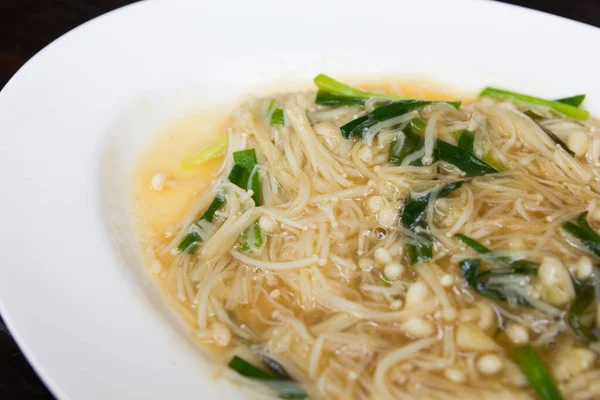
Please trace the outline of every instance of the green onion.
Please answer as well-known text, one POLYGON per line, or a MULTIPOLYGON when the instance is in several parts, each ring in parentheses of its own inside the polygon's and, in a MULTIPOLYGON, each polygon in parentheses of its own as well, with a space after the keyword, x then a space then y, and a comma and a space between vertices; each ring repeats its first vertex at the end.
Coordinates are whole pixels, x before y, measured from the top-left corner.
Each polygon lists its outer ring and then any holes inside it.
MULTIPOLYGON (((456 234, 455 237, 488 259, 504 263, 513 266, 513 268, 505 269, 496 269, 480 272, 481 259, 468 259, 460 262, 460 269, 470 286, 482 295, 500 301, 505 301, 509 298, 509 294, 506 288, 499 286, 492 287, 487 284, 487 280, 493 276, 524 275, 536 274, 539 266, 537 263, 526 260, 516 260, 496 254, 490 249, 477 241, 462 234, 456 234)), ((516 293, 509 293, 516 298, 518 304, 525 305, 529 304, 526 299, 516 293)))
MULTIPOLYGON (((195 232, 189 232, 179 244, 178 249, 181 252, 186 252, 189 254, 194 254, 197 248, 196 243, 202 240, 200 236, 195 232)), ((216 196, 199 220, 205 220, 209 222, 213 221, 215 212, 224 204, 225 200, 222 196, 216 196)))
POLYGON ((238 356, 234 356, 227 366, 239 374, 247 378, 255 379, 260 381, 278 393, 280 398, 287 399, 303 399, 308 396, 299 384, 290 380, 269 374, 258 368, 250 364, 238 356))
POLYGON ((564 150, 571 156, 574 157, 575 153, 571 150, 568 147, 562 140, 551 131, 543 126, 541 124, 534 120, 539 127, 558 145, 564 150))
POLYGON ((472 239, 465 235, 459 233, 454 236, 477 252, 481 254, 492 253, 492 250, 488 248, 479 242, 473 239, 472 239))
POLYGON ((581 241, 587 249, 593 253, 598 257, 600 257, 600 237, 589 225, 586 219, 588 212, 586 211, 578 215, 577 222, 567 222, 562 225, 563 229, 581 241))
POLYGON ((417 264, 433 259, 433 237, 429 233, 425 232, 414 233, 419 237, 416 239, 411 239, 406 242, 406 248, 411 264, 417 264))
POLYGON ((497 301, 506 301, 511 297, 515 299, 517 304, 524 305, 529 305, 526 299, 521 295, 513 291, 509 291, 506 287, 496 285, 492 286, 488 284, 487 280, 491 277, 496 276, 519 275, 529 275, 538 269, 533 270, 529 268, 522 267, 510 269, 492 270, 480 272, 481 263, 481 259, 464 259, 459 264, 460 269, 468 284, 481 295, 497 301))
POLYGON ((431 101, 415 100, 401 100, 386 104, 374 110, 369 114, 358 118, 342 126, 341 131, 343 136, 348 139, 355 137, 362 138, 364 132, 377 123, 405 114, 410 111, 432 103, 431 101))
POLYGON ((516 347, 513 351, 514 358, 528 380, 530 385, 537 393, 541 400, 562 400, 563 398, 548 369, 545 365, 536 351, 529 345, 516 347))
POLYGON ((570 306, 568 312, 567 320, 574 334, 582 341, 586 343, 596 341, 600 339, 600 334, 597 329, 587 325, 582 321, 582 316, 585 312, 595 300, 595 292, 594 285, 590 282, 581 282, 573 278, 576 296, 576 298, 570 306))
POLYGON ((427 125, 426 122, 419 118, 414 118, 410 121, 409 125, 409 129, 413 134, 420 135, 424 135, 427 125))
POLYGON ((333 94, 351 97, 365 98, 367 99, 373 97, 395 100, 403 100, 407 97, 375 92, 365 91, 350 86, 340 82, 324 74, 320 74, 314 78, 314 82, 320 90, 333 94))
POLYGON ((458 147, 472 154, 473 152, 474 137, 474 133, 470 131, 466 130, 463 130, 458 139, 458 147))
POLYGON ((183 169, 193 169, 213 159, 217 158, 221 156, 226 152, 228 145, 228 135, 226 135, 214 143, 204 149, 200 152, 193 156, 186 159, 182 162, 183 169))
MULTIPOLYGON (((404 227, 415 234, 415 238, 407 238, 406 248, 410 259, 411 264, 416 264, 433 258, 433 238, 429 233, 429 228, 426 216, 426 209, 428 204, 431 199, 432 193, 430 193, 415 199, 409 197, 405 202, 401 218, 401 222, 404 227)), ((464 181, 455 181, 443 187, 438 193, 438 197, 446 197, 455 190, 461 187, 464 181)))
POLYGON ((366 98, 362 97, 345 96, 345 95, 336 94, 322 90, 317 91, 316 104, 325 105, 364 105, 366 101, 366 98))
POLYGON ((202 241, 200 235, 195 232, 190 232, 184 237, 178 246, 178 250, 181 252, 185 252, 189 254, 194 254, 198 247, 196 243, 202 241))
POLYGON ((242 251, 247 252, 251 251, 254 252, 262 247, 263 241, 264 241, 263 234, 258 222, 256 222, 252 225, 242 233, 241 241, 242 245, 242 251))
POLYGON ((478 291, 478 278, 481 261, 480 259, 466 259, 461 261, 459 265, 462 274, 469 285, 473 288, 478 291))
MULTIPOLYGON (((253 191, 252 197, 257 207, 261 204, 260 179, 258 172, 256 171, 257 159, 255 149, 250 149, 233 153, 234 163, 234 167, 229 177, 230 181, 243 189, 253 191)), ((243 252, 254 251, 261 248, 263 243, 263 233, 257 221, 242 233, 241 242, 243 252)))
POLYGON ((273 380, 277 378, 273 376, 256 367, 237 356, 234 356, 229 363, 228 367, 234 370, 244 376, 250 378, 255 378, 267 380, 273 380))
MULTIPOLYGON (((498 172, 495 168, 471 154, 474 136, 470 131, 464 131, 459 138, 459 146, 455 146, 439 139, 437 140, 433 156, 435 160, 440 159, 454 165, 466 173, 467 176, 478 176, 498 172)), ((404 133, 405 137, 403 141, 397 140, 393 141, 389 149, 389 161, 391 164, 400 165, 406 157, 422 148, 424 144, 424 139, 422 135, 426 128, 425 122, 418 118, 414 118, 410 123, 404 133)), ((410 164, 415 165, 421 165, 419 160, 415 160, 410 164)), ((355 120, 344 126, 352 124, 355 120)))
POLYGON ((586 95, 582 94, 583 95, 578 95, 570 97, 558 99, 555 101, 562 103, 570 105, 575 107, 579 107, 583 102, 585 99, 586 95))
MULTIPOLYGON (((479 242, 460 233, 455 235, 456 238, 480 254, 486 254, 485 258, 494 261, 502 262, 502 263, 510 265, 516 268, 512 273, 536 273, 539 266, 538 263, 526 260, 518 259, 512 259, 508 257, 494 253, 494 252, 479 242)), ((503 273, 496 273, 496 275, 500 275, 503 273)))
POLYGON ((392 281, 389 280, 385 274, 381 273, 380 278, 384 284, 385 286, 390 287, 392 286, 392 281))
POLYGON ((448 143, 439 139, 436 142, 436 150, 439 158, 449 163, 454 165, 464 172, 465 172, 467 176, 478 176, 498 172, 498 171, 486 163, 465 150, 461 148, 448 143))
MULTIPOLYGON (((413 129, 409 129, 405 132, 405 136, 403 142, 397 139, 392 142, 389 149, 389 161, 391 164, 400 165, 406 157, 422 148, 424 145, 424 139, 423 137, 413 133, 413 129)), ((415 160, 413 164, 420 163, 420 160, 415 160)))
POLYGON ((565 116, 581 120, 587 120, 589 117, 589 112, 578 108, 572 105, 558 101, 547 100, 527 95, 500 89, 488 87, 483 90, 480 94, 480 97, 490 97, 499 100, 508 100, 529 105, 541 106, 549 108, 565 116))
POLYGON ((258 163, 255 149, 250 149, 246 150, 238 151, 233 153, 234 165, 243 168, 247 169, 252 170, 257 163, 258 163))
POLYGON ((291 378, 285 370, 278 362, 262 353, 259 354, 261 360, 263 363, 275 377, 282 379, 290 380, 291 378))
MULTIPOLYGON (((422 107, 429 104, 438 102, 425 100, 400 100, 387 103, 375 109, 371 113, 351 121, 340 128, 343 136, 348 139, 355 137, 361 138, 366 131, 377 123, 385 121, 392 118, 400 116, 408 112, 422 107)), ((459 102, 447 102, 458 109, 461 103, 459 102)), ((415 122, 414 126, 419 122, 415 122)))
POLYGON ((285 120, 283 111, 284 110, 279 108, 274 110, 272 114, 271 113, 270 125, 283 125, 285 124, 285 120))
POLYGON ((501 163, 490 153, 492 152, 488 152, 482 157, 482 161, 491 166, 495 169, 499 170, 499 171, 503 169, 503 167, 501 163))
POLYGON ((552 140, 570 155, 573 157, 575 156, 575 153, 569 149, 567 145, 557 136, 551 131, 540 124, 539 120, 544 118, 531 110, 524 113, 531 118, 552 140))
MULTIPOLYGON (((258 173, 254 170, 257 163, 257 159, 255 149, 233 152, 234 165, 228 177, 231 182, 243 189, 253 191, 252 197, 256 206, 260 205, 261 198, 260 189, 260 181, 258 173)), ((178 246, 178 251, 190 254, 194 254, 198 247, 197 243, 201 241, 201 237, 195 232, 189 232, 178 246)), ((223 204, 225 200, 222 196, 217 196, 209 206, 200 219, 212 222, 215 213, 223 204)), ((262 247, 262 232, 258 236, 255 229, 261 230, 257 225, 248 229, 254 229, 253 233, 246 237, 252 238, 252 242, 245 243, 249 249, 256 249, 262 247)), ((243 242, 242 247, 245 247, 243 242)))
POLYGON ((243 189, 253 191, 252 197, 256 206, 260 205, 260 179, 258 174, 255 170, 255 166, 258 164, 255 149, 233 152, 234 166, 229 176, 229 180, 236 185, 243 189))

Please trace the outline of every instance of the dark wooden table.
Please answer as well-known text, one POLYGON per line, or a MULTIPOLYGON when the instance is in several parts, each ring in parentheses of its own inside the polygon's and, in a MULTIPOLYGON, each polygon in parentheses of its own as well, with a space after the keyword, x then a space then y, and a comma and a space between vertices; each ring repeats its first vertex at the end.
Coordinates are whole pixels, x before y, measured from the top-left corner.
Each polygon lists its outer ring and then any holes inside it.
MULTIPOLYGON (((135 2, 126 0, 0 0, 0 88, 2 88, 14 73, 31 57, 54 39, 86 21, 114 9, 135 2)), ((24 358, 0 318, 0 399, 54 399, 24 358)), ((600 0, 507 0, 506 2, 545 11, 600 27, 600 0)), ((590 50, 595 50, 599 44, 590 44, 590 50)))

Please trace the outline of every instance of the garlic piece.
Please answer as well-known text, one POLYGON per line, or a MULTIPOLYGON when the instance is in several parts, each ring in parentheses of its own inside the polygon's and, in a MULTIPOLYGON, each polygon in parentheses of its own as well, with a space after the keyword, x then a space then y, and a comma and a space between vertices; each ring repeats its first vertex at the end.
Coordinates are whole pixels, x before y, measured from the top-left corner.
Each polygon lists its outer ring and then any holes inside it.
POLYGON ((434 334, 436 330, 434 324, 428 320, 418 317, 410 317, 409 319, 400 325, 401 330, 406 334, 414 338, 422 338, 430 336, 434 334))
POLYGON ((589 141, 586 134, 580 131, 572 132, 568 135, 568 148, 576 154, 576 156, 580 156, 584 155, 587 151, 589 146, 589 141))
POLYGON ((425 282, 419 281, 411 285, 408 290, 406 295, 405 304, 405 308, 411 308, 420 305, 424 302, 431 296, 431 292, 429 288, 425 282))
POLYGON ((477 368, 483 375, 490 376, 495 375, 500 372, 503 368, 503 361, 498 355, 494 354, 485 354, 478 359, 476 364, 477 368))
POLYGON ((481 352, 486 351, 499 351, 500 349, 499 345, 491 338, 486 335, 478 326, 470 323, 459 323, 457 328, 456 339, 457 344, 463 351, 477 351, 481 352))
POLYGON ((567 304, 575 298, 575 293, 574 288, 570 274, 566 268, 559 259, 552 257, 544 257, 538 271, 536 289, 540 294, 543 300, 555 306, 561 306, 567 304))

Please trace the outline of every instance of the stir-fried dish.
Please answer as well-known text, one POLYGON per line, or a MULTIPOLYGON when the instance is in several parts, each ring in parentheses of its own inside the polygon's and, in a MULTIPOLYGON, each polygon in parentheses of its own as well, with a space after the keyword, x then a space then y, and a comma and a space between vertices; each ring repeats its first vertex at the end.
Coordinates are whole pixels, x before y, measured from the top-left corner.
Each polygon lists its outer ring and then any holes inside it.
POLYGON ((158 171, 146 185, 160 195, 182 185, 198 185, 183 218, 143 246, 151 267, 171 302, 190 325, 195 339, 209 349, 225 375, 257 398, 305 399, 600 399, 600 291, 598 265, 600 255, 600 123, 581 107, 584 95, 552 100, 486 87, 475 100, 461 102, 402 97, 402 88, 385 87, 378 92, 357 89, 320 74, 315 78, 316 90, 252 99, 235 110, 220 130, 217 140, 202 149, 189 149, 188 157, 177 160, 191 174, 211 163, 216 166, 209 177, 183 182, 171 179, 168 171, 158 171))

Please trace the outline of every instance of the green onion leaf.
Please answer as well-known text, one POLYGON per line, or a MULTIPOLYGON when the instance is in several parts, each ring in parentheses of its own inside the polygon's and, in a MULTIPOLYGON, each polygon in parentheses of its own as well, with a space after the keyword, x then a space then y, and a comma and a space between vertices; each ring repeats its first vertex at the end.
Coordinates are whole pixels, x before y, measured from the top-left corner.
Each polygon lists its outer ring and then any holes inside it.
MULTIPOLYGON (((459 267, 468 284, 480 294, 491 299, 498 301, 505 301, 508 297, 506 293, 499 286, 492 289, 487 287, 484 281, 482 282, 480 278, 480 272, 481 259, 466 259, 459 262, 459 267)), ((517 300, 520 304, 521 299, 517 300)))
MULTIPOLYGON (((256 206, 260 206, 261 202, 260 183, 260 177, 256 169, 257 159, 255 149, 233 152, 234 166, 229 177, 230 181, 243 189, 253 191, 252 197, 256 206)), ((262 247, 264 237, 261 229, 258 223, 255 223, 242 233, 241 242, 243 252, 254 251, 262 247)))
POLYGON ((227 366, 232 369, 244 377, 260 381, 278 393, 280 398, 287 399, 305 399, 307 396, 301 385, 293 381, 269 374, 258 368, 250 364, 238 356, 234 356, 227 366))
POLYGON ((247 150, 238 151, 233 153, 234 165, 247 169, 252 170, 257 163, 258 163, 255 149, 249 149, 247 150))
POLYGON ((228 367, 234 370, 240 374, 246 377, 251 378, 255 378, 267 380, 273 380, 277 378, 252 365, 247 362, 238 356, 234 356, 229 363, 228 367))
MULTIPOLYGON (((415 236, 406 238, 406 248, 412 265, 416 264, 433 258, 433 237, 428 233, 429 229, 426 217, 426 209, 431 198, 432 192, 417 198, 409 197, 405 202, 404 208, 402 212, 401 221, 402 225, 407 229, 413 232, 415 236)), ((438 197, 446 197, 455 190, 461 187, 464 181, 455 181, 444 186, 437 194, 438 197)))
POLYGON ((542 124, 538 121, 544 118, 531 110, 524 113, 533 120, 552 140, 570 155, 573 157, 575 156, 575 153, 569 149, 567 145, 557 136, 553 132, 541 125, 542 124))
POLYGON ((342 134, 345 138, 349 139, 353 137, 362 137, 364 132, 377 123, 405 114, 410 111, 431 103, 431 101, 415 100, 402 100, 400 101, 391 102, 373 110, 370 114, 360 117, 342 126, 341 129, 342 134))
POLYGON ((439 191, 438 196, 439 197, 446 197, 454 191, 461 187, 464 183, 464 181, 455 181, 446 185, 439 191))
POLYGON ((320 90, 334 94, 346 96, 350 97, 367 98, 375 97, 393 100, 403 100, 407 97, 375 92, 365 91, 350 86, 340 82, 324 74, 320 74, 314 78, 314 82, 320 90))
POLYGON ((271 113, 270 125, 284 125, 285 121, 283 109, 278 108, 274 110, 272 114, 271 113))
POLYGON ((567 320, 574 334, 583 342, 587 343, 596 341, 600 339, 600 333, 593 326, 589 326, 582 321, 582 316, 594 301, 595 300, 594 285, 590 282, 581 282, 573 278, 576 296, 576 298, 570 306, 568 312, 567 320))
POLYGON ((429 233, 423 232, 415 233, 417 238, 406 239, 406 249, 411 265, 417 264, 433 259, 433 237, 429 233))
POLYGON ((578 95, 570 97, 558 99, 555 101, 562 103, 570 105, 575 107, 579 107, 583 102, 585 100, 586 94, 581 94, 583 95, 578 95))
MULTIPOLYGON (((391 164, 400 165, 406 157, 422 148, 424 145, 424 138, 413 133, 412 134, 412 129, 408 129, 405 133, 404 141, 398 139, 394 140, 391 144, 389 150, 389 161, 391 164)), ((420 162, 420 160, 416 160, 412 163, 420 162)))
POLYGON ((562 140, 551 131, 540 124, 536 121, 534 120, 539 127, 559 146, 564 150, 571 156, 574 157, 575 153, 571 150, 568 147, 562 140))
POLYGON ((186 159, 182 162, 183 169, 193 169, 209 161, 219 157, 223 155, 226 151, 228 147, 228 142, 229 138, 228 135, 224 135, 223 137, 214 143, 204 149, 200 152, 193 156, 186 159))
POLYGON ((181 252, 185 252, 189 254, 194 254, 198 247, 196 243, 200 242, 203 239, 195 232, 190 232, 184 237, 178 246, 178 250, 181 252))
POLYGON ((587 249, 593 253, 598 257, 600 257, 600 237, 589 225, 586 219, 588 212, 586 211, 578 215, 577 222, 567 222, 562 225, 563 229, 581 241, 587 249))
MULTIPOLYGON (((408 100, 405 96, 392 95, 378 92, 366 91, 347 85, 323 74, 320 74, 314 78, 314 82, 323 94, 317 94, 317 104, 336 104, 345 105, 364 104, 364 100, 359 104, 359 99, 379 98, 391 100, 408 100)), ((458 109, 461 103, 459 102, 447 102, 458 109)))
POLYGON ((589 112, 578 108, 572 105, 558 101, 547 100, 527 95, 500 89, 488 87, 483 90, 480 94, 480 97, 490 97, 499 100, 508 100, 529 105, 541 106, 544 107, 549 108, 562 115, 576 119, 583 120, 587 120, 589 117, 589 112))
POLYGON ((253 170, 250 174, 248 189, 249 189, 253 191, 252 197, 256 206, 262 205, 261 204, 260 179, 260 178, 259 174, 257 170, 253 170))
MULTIPOLYGON (((253 191, 252 197, 257 207, 261 204, 260 181, 259 175, 255 168, 258 162, 255 149, 238 151, 233 153, 234 165, 228 177, 231 182, 243 189, 253 191)), ((178 246, 178 250, 190 254, 194 254, 198 247, 197 243, 201 241, 201 237, 195 232, 189 232, 178 246)), ((251 242, 242 243, 242 248, 247 247, 247 249, 257 249, 262 246, 263 238, 262 234, 258 225, 251 227, 252 231, 247 233, 246 237, 251 239, 251 242)), ((215 212, 222 206, 225 201, 223 197, 217 195, 200 219, 212 222, 215 212)))
POLYGON ((260 227, 258 222, 256 222, 252 225, 242 233, 241 241, 242 247, 242 252, 255 252, 261 248, 264 240, 262 231, 260 227))
POLYGON ((464 259, 459 264, 460 269, 468 284, 481 295, 497 301, 507 301, 509 297, 514 298, 517 304, 524 305, 529 305, 526 299, 521 295, 503 286, 495 285, 489 285, 488 280, 490 277, 504 275, 527 275, 531 273, 529 270, 521 269, 492 270, 480 272, 481 259, 464 259))
POLYGON ((252 197, 256 206, 259 206, 261 202, 260 185, 260 178, 258 172, 254 169, 257 164, 257 159, 255 149, 233 152, 234 166, 229 176, 229 180, 236 185, 243 189, 253 191, 252 197))
POLYGON ((215 212, 224 204, 225 200, 222 196, 216 196, 215 199, 211 203, 202 216, 201 219, 212 223, 214 216, 215 212))
POLYGON ((514 259, 495 253, 491 250, 479 242, 460 233, 455 235, 456 238, 480 254, 485 254, 484 258, 491 261, 497 261, 514 267, 513 269, 507 270, 496 270, 490 271, 490 275, 526 274, 531 274, 536 273, 539 266, 539 263, 521 259, 514 259))
POLYGON ((454 165, 464 172, 465 172, 467 176, 478 176, 498 172, 498 171, 486 163, 465 150, 461 148, 448 143, 439 139, 436 142, 436 149, 439 159, 443 160, 454 165))
MULTIPOLYGON (((200 242, 202 240, 200 236, 195 232, 190 232, 183 239, 178 246, 178 250, 181 252, 186 252, 189 254, 194 254, 198 247, 196 243, 200 242)), ((216 196, 199 220, 205 220, 209 222, 213 221, 215 212, 224 204, 225 200, 222 196, 216 196)))
POLYGON ((322 90, 317 91, 316 104, 325 105, 364 105, 367 99, 363 97, 355 97, 336 94, 322 90))
POLYGON ((413 118, 410 122, 408 127, 409 127, 410 132, 416 135, 418 135, 423 136, 425 132, 427 126, 426 122, 419 118, 413 118))
POLYGON ((459 233, 455 235, 455 237, 471 248, 477 252, 481 254, 491 253, 493 251, 488 248, 482 244, 475 240, 470 238, 465 235, 459 233))
POLYGON ((291 378, 282 366, 278 362, 262 353, 259 354, 260 358, 263 363, 269 370, 273 374, 279 379, 283 379, 290 380, 291 378))
POLYGON ((469 285, 473 288, 477 290, 478 282, 478 278, 481 260, 477 259, 465 259, 460 262, 459 266, 462 273, 465 279, 469 285))
POLYGON ((392 286, 392 281, 389 280, 385 274, 381 273, 380 275, 380 279, 381 279, 385 286, 390 287, 392 286))
POLYGON ((545 365, 536 351, 529 345, 516 347, 512 352, 516 362, 527 378, 531 387, 535 390, 541 400, 562 400, 563 398, 548 369, 545 365))
POLYGON ((473 152, 474 137, 474 133, 470 131, 466 130, 464 130, 460 135, 458 141, 458 147, 472 154, 473 152))

